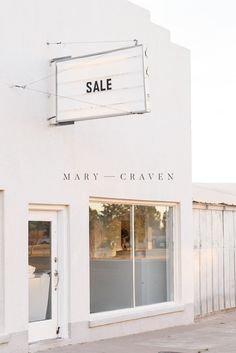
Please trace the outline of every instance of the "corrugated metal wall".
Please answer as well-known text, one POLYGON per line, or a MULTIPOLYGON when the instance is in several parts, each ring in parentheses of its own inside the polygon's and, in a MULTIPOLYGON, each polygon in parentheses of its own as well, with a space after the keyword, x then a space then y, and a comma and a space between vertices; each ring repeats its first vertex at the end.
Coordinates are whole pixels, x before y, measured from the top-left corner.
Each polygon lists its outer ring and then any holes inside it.
POLYGON ((236 207, 198 204, 194 203, 193 208, 194 241, 195 285, 195 316, 203 316, 213 312, 236 307, 236 207))

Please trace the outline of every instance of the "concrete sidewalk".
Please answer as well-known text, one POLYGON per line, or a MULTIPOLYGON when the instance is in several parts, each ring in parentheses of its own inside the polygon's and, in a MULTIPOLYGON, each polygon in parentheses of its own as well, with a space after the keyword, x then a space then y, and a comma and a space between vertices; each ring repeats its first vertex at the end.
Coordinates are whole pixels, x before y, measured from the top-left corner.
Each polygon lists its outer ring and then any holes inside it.
POLYGON ((223 313, 215 315, 202 319, 191 325, 157 331, 107 340, 91 343, 72 345, 68 345, 64 347, 50 349, 48 352, 53 353, 161 353, 159 352, 168 353, 203 353, 207 352, 212 353, 236 353, 236 310, 231 312, 223 313))

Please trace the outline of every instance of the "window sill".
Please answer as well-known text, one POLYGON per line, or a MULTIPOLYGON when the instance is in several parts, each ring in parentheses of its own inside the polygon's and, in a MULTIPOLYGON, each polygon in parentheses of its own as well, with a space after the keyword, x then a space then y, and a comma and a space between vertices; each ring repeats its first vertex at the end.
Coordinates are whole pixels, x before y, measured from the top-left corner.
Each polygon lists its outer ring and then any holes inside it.
POLYGON ((10 335, 8 334, 0 334, 0 345, 6 344, 9 343, 10 339, 10 335))
POLYGON ((127 309, 114 311, 105 313, 91 314, 89 323, 89 327, 91 328, 106 325, 124 322, 143 318, 147 318, 162 315, 180 312, 184 312, 184 305, 180 305, 173 303, 167 303, 163 304, 151 305, 149 306, 136 308, 134 309, 127 309))

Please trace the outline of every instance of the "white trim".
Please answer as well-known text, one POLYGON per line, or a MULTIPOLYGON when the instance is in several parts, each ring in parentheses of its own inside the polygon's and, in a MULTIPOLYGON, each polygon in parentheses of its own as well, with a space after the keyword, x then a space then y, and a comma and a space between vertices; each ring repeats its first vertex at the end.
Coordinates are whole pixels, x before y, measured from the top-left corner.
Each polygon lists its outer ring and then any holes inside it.
POLYGON ((216 203, 204 202, 195 202, 194 200, 193 205, 193 209, 211 210, 228 211, 235 211, 236 209, 236 205, 232 205, 216 203))
POLYGON ((130 234, 132 250, 132 267, 133 265, 132 272, 132 276, 133 294, 133 306, 135 309, 136 305, 136 298, 135 275, 136 270, 135 263, 135 244, 134 221, 135 217, 134 210, 134 205, 131 205, 130 214, 130 226, 131 234, 130 234))
POLYGON ((67 209, 68 205, 66 204, 50 204, 34 203, 30 203, 29 206, 29 211, 35 211, 33 210, 44 211, 62 211, 67 209))
POLYGON ((179 205, 179 202, 167 201, 154 201, 131 199, 125 199, 121 198, 121 199, 116 198, 102 197, 96 197, 92 196, 89 198, 89 202, 98 202, 117 203, 126 205, 130 205, 149 206, 168 206, 173 207, 179 205))
POLYGON ((175 303, 180 304, 182 304, 182 263, 181 258, 182 260, 181 245, 181 205, 179 204, 175 206, 173 206, 173 249, 174 247, 173 254, 173 267, 174 285, 173 283, 174 289, 174 299, 175 303))
POLYGON ((58 210, 58 246, 58 258, 60 259, 58 265, 58 270, 60 274, 60 289, 58 297, 59 306, 58 317, 58 321, 61 325, 60 332, 60 338, 69 338, 68 324, 69 316, 68 310, 69 312, 69 299, 68 290, 69 286, 68 282, 69 272, 68 267, 69 269, 68 262, 68 237, 69 233, 68 216, 68 209, 69 208, 65 207, 58 210))
POLYGON ((139 307, 128 309, 113 311, 104 313, 92 314, 90 315, 89 326, 91 328, 99 326, 107 325, 112 324, 144 318, 152 317, 167 314, 179 312, 183 312, 185 309, 184 305, 178 305, 173 302, 164 303, 153 305, 139 307))

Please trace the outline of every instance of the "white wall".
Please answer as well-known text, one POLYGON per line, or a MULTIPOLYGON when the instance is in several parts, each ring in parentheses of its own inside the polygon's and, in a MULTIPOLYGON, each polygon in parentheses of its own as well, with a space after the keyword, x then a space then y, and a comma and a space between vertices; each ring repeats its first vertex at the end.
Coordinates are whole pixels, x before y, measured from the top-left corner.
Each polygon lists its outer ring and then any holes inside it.
POLYGON ((1 312, 0 319, 0 332, 2 332, 4 327, 4 290, 3 286, 4 280, 4 248, 3 229, 3 194, 4 193, 0 192, 0 225, 1 223, 0 230, 0 314, 1 312))
MULTIPOLYGON (((62 42, 136 39, 149 46, 150 66, 151 113, 145 116, 116 118, 97 121, 79 123, 73 126, 51 127, 47 124, 49 101, 47 96, 32 91, 9 88, 0 84, 1 97, 0 114, 1 125, 0 134, 0 189, 5 190, 4 218, 5 254, 5 332, 22 332, 27 330, 28 319, 27 242, 28 203, 57 204, 69 205, 69 265, 70 277, 69 298, 70 304, 69 323, 87 323, 89 318, 89 275, 88 204, 89 196, 180 202, 180 214, 182 283, 181 288, 183 304, 193 304, 192 240, 191 231, 191 170, 190 97, 190 67, 188 50, 171 43, 169 32, 151 23, 148 12, 123 0, 96 0, 39 1, 23 0, 19 2, 8 0, 1 11, 0 32, 1 57, 0 62, 1 80, 15 84, 25 84, 49 74, 49 60, 55 57, 79 55, 115 48, 125 43, 46 46, 46 42, 62 42), (175 176, 174 182, 122 182, 118 180, 93 182, 63 182, 63 172, 91 172, 103 175, 123 172, 173 172, 175 176)), ((163 327, 191 321, 193 316, 186 312, 169 317, 150 321, 145 327, 163 327)), ((29 87, 47 91, 48 79, 29 87)), ((141 329, 136 325, 134 333, 141 329)), ((101 335, 106 337, 106 328, 101 335)), ((116 334, 123 334, 120 328, 116 334)))

